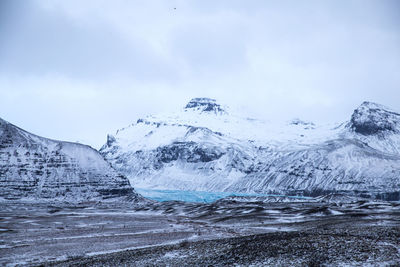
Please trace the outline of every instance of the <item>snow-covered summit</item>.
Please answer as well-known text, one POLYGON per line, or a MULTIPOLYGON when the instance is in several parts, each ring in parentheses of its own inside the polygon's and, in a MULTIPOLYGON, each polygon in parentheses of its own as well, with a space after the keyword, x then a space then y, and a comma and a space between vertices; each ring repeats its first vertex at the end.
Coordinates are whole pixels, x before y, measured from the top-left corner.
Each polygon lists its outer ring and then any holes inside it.
POLYGON ((395 112, 388 108, 384 106, 375 103, 369 102, 363 102, 354 112, 351 119, 349 126, 355 132, 364 135, 372 135, 390 133, 400 133, 400 114, 395 112))
POLYGON ((264 145, 267 143, 272 146, 289 148, 312 144, 316 142, 326 140, 326 137, 338 132, 337 124, 317 125, 312 122, 299 119, 295 119, 289 122, 279 122, 250 118, 233 110, 228 106, 219 104, 215 100, 207 98, 194 98, 182 109, 177 109, 177 112, 151 115, 137 119, 136 122, 118 130, 113 134, 108 134, 106 147, 110 147, 111 143, 118 144, 121 149, 135 150, 140 150, 153 148, 170 143, 180 136, 183 136, 189 128, 193 127, 200 128, 206 128, 215 133, 221 134, 229 138, 252 141, 264 145))
POLYGON ((137 200, 141 198, 133 189, 127 179, 112 168, 96 150, 86 145, 75 143, 52 140, 32 134, 0 118, 0 199, 16 199, 42 201, 64 201, 71 202, 109 200, 137 200))

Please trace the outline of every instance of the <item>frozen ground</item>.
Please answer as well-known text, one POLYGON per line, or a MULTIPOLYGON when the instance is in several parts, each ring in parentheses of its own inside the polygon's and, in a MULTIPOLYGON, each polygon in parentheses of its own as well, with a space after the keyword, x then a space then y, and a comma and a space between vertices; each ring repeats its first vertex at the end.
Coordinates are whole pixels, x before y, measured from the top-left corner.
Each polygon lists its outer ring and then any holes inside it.
POLYGON ((235 263, 247 266, 274 265, 355 265, 367 265, 374 266, 391 265, 398 266, 400 262, 400 203, 353 201, 344 203, 342 199, 329 198, 305 202, 271 202, 271 198, 260 198, 234 197, 212 203, 155 202, 145 206, 130 207, 113 204, 101 205, 91 204, 69 207, 63 205, 0 203, 0 266, 25 265, 37 266, 41 265, 74 266, 92 265, 97 266, 120 266, 125 264, 132 266, 152 266, 231 265, 235 263))

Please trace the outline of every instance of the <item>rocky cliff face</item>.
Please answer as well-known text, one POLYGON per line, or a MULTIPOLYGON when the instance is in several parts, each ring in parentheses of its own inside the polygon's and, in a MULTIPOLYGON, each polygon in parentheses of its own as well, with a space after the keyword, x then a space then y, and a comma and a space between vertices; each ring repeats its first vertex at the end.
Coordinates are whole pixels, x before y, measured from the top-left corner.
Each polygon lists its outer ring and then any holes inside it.
POLYGON ((47 139, 29 133, 1 119, 0 120, 0 199, 42 200, 51 201, 55 200, 72 202, 105 200, 109 201, 122 200, 137 200, 142 199, 132 188, 127 178, 115 171, 102 157, 97 151, 88 146, 75 143, 64 142, 47 139))
POLYGON ((192 99, 182 111, 175 114, 149 117, 140 119, 135 123, 118 131, 115 136, 110 136, 100 151, 107 160, 118 170, 129 177, 135 186, 145 188, 259 193, 300 194, 316 195, 334 191, 343 191, 348 193, 374 197, 395 198, 399 196, 400 188, 400 117, 397 113, 377 104, 366 102, 356 109, 348 122, 339 125, 323 127, 297 119, 285 124, 277 125, 231 115, 213 100, 201 99, 192 99))

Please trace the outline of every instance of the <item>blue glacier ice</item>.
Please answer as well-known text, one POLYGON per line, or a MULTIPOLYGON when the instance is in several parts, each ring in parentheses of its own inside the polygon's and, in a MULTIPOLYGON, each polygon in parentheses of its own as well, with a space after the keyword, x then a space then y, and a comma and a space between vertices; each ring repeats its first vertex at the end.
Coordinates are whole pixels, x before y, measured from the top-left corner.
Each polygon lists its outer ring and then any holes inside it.
MULTIPOLYGON (((151 189, 135 188, 136 191, 143 196, 150 199, 162 202, 165 201, 180 201, 189 202, 206 203, 210 203, 222 198, 230 196, 277 196, 275 195, 253 194, 238 193, 230 192, 216 192, 194 191, 170 190, 151 189)), ((295 198, 300 198, 299 196, 295 198)))
POLYGON ((147 189, 135 188, 138 193, 147 198, 158 201, 170 201, 177 200, 175 201, 193 202, 208 203, 213 202, 219 199, 232 195, 231 193, 223 192, 215 192, 193 191, 169 190, 147 189))

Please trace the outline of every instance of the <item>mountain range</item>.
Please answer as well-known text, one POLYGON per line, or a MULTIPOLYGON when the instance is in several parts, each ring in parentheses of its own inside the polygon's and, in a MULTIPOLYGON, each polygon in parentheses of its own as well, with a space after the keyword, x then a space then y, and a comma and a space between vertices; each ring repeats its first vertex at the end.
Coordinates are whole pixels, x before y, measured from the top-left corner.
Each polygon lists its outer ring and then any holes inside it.
POLYGON ((128 177, 132 185, 139 188, 185 190, 220 192, 234 192, 272 194, 296 194, 312 196, 335 192, 393 200, 400 198, 400 114, 384 106, 369 102, 362 103, 345 122, 331 125, 320 125, 298 119, 282 123, 276 123, 243 117, 233 113, 226 107, 209 98, 194 98, 184 108, 173 114, 153 115, 138 119, 135 123, 119 130, 113 135, 108 135, 106 144, 100 149, 100 153, 119 172, 128 177))
POLYGON ((379 104, 364 102, 349 116, 349 120, 338 124, 322 125, 297 119, 281 123, 269 122, 240 116, 210 98, 194 98, 184 108, 173 114, 152 115, 145 117, 107 137, 107 142, 99 151, 82 144, 52 140, 32 134, 0 118, 0 199, 15 200, 57 200, 70 202, 127 200, 138 201, 143 199, 132 187, 147 189, 198 191, 317 196, 335 192, 359 196, 393 200, 400 200, 400 114, 379 104))

